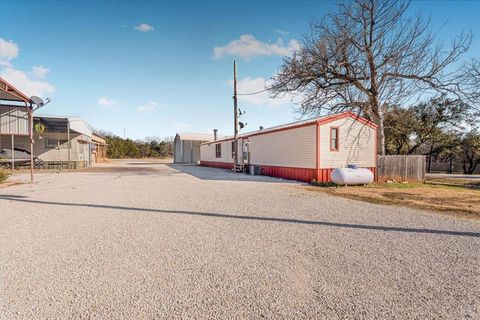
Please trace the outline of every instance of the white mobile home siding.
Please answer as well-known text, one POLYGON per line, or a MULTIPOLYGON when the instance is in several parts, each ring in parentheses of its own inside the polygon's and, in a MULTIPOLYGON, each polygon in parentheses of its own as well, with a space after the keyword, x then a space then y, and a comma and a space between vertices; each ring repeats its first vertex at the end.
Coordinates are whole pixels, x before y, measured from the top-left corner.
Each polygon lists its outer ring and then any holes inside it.
POLYGON ((355 164, 359 167, 371 168, 376 166, 375 158, 376 130, 360 122, 349 117, 320 125, 320 168, 330 168, 345 167, 349 164, 355 164), (330 131, 332 127, 338 127, 339 151, 330 151, 330 131))
MULTIPOLYGON (((233 165, 232 148, 232 144, 233 140, 228 140, 224 141, 214 142, 213 141, 208 144, 204 144, 200 146, 200 157, 201 161, 215 162, 232 163, 233 165), (216 154, 215 147, 216 144, 221 144, 221 157, 216 159, 216 154)), ((238 144, 240 147, 237 149, 241 152, 242 139, 238 139, 238 144)), ((241 156, 241 153, 238 155, 241 156)))
POLYGON ((305 168, 316 169, 316 124, 312 124, 307 126, 257 135, 248 138, 249 142, 250 163, 256 165, 263 165, 287 167, 300 168, 305 168))
POLYGON ((218 162, 229 163, 233 163, 233 160, 231 156, 231 140, 226 140, 228 141, 212 142, 208 144, 201 145, 200 149, 201 157, 201 161, 218 162), (216 147, 217 143, 221 145, 221 157, 219 158, 216 157, 216 147))

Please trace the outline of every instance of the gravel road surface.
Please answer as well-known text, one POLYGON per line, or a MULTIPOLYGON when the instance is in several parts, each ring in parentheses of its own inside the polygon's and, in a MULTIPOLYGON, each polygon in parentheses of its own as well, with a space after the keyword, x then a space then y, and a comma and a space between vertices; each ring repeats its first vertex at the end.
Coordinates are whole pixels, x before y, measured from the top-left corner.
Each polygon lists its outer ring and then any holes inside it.
POLYGON ((301 184, 267 177, 251 177, 219 169, 169 165, 153 162, 123 161, 82 172, 38 174, 36 184, 22 184, 0 189, 0 319, 158 319, 168 318, 209 319, 215 318, 338 319, 480 319, 480 223, 406 208, 371 204, 330 196, 309 190, 301 184))

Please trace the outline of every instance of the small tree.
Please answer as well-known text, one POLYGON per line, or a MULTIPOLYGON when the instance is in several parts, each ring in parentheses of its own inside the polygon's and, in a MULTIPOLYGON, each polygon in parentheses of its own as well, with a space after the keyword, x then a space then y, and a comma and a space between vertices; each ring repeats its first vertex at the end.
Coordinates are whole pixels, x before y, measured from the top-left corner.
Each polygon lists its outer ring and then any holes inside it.
POLYGON ((328 112, 336 112, 348 109, 366 115, 378 125, 378 135, 379 151, 385 155, 385 116, 393 105, 402 105, 416 98, 426 90, 453 94, 462 99, 466 96, 473 99, 474 93, 478 91, 474 81, 467 82, 472 85, 464 90, 463 86, 475 73, 473 68, 451 69, 460 56, 468 50, 471 42, 471 34, 460 34, 447 49, 435 44, 434 37, 429 31, 429 22, 422 19, 420 15, 413 17, 407 17, 408 2, 392 0, 354 0, 340 3, 336 13, 327 15, 318 23, 311 23, 311 33, 305 37, 299 50, 291 57, 284 59, 284 65, 275 77, 271 88, 273 97, 294 93, 301 94, 301 102, 299 110, 302 114, 318 114, 324 110, 328 112))
POLYGON ((475 170, 480 163, 480 132, 476 129, 474 129, 465 134, 461 142, 461 156, 463 164, 463 170, 465 174, 474 174, 475 170))
POLYGON ((417 119, 414 142, 409 150, 408 154, 412 154, 418 152, 428 156, 427 172, 431 172, 432 158, 447 149, 451 149, 457 143, 456 134, 463 131, 464 126, 470 119, 470 106, 457 99, 449 99, 444 96, 440 96, 416 105, 410 109, 415 113, 417 119))
POLYGON ((407 154, 410 152, 412 141, 415 136, 416 129, 419 127, 419 123, 416 113, 411 109, 394 106, 387 114, 385 120, 386 153, 391 154, 407 154))

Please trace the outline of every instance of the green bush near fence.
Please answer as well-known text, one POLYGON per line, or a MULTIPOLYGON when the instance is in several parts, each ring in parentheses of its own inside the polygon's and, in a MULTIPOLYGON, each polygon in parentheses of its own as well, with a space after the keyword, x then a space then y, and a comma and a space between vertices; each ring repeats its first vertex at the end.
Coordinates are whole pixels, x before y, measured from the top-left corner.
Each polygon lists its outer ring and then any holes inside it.
POLYGON ((8 173, 5 171, 1 169, 0 170, 0 183, 2 183, 7 180, 8 176, 9 178, 9 173, 8 173))

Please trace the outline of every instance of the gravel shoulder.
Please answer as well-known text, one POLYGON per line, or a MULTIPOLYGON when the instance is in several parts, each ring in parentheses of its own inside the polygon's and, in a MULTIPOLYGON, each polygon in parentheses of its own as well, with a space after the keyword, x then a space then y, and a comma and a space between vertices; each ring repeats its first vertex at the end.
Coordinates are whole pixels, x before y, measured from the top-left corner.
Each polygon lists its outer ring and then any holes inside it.
POLYGON ((480 223, 413 209, 367 203, 310 191, 303 184, 266 177, 254 177, 232 173, 227 170, 149 162, 123 161, 104 165, 90 172, 52 173, 38 174, 36 184, 22 184, 0 189, 0 319, 41 319, 90 318, 108 319, 181 318, 280 318, 377 319, 394 318, 479 319, 480 312, 480 223))

